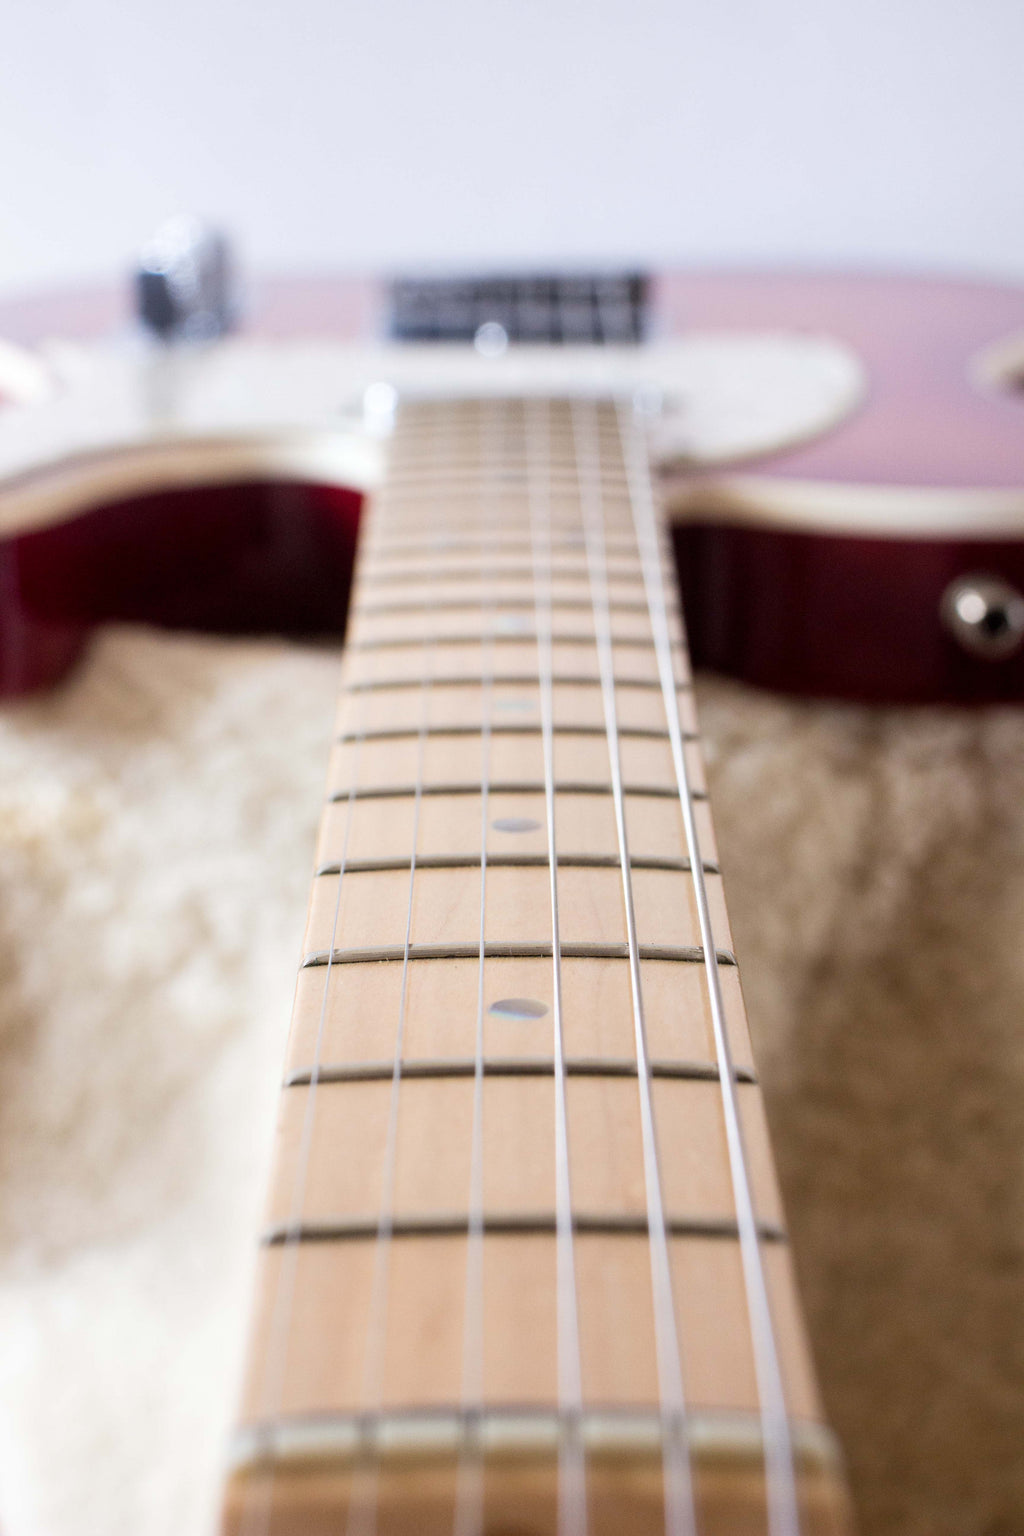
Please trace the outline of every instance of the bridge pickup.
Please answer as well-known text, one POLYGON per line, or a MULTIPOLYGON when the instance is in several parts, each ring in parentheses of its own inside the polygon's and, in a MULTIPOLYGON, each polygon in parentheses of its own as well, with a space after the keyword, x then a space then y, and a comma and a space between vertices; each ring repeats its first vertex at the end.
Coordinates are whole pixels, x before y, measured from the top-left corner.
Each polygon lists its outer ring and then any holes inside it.
POLYGON ((474 342, 484 326, 501 328, 491 334, 500 347, 503 332, 508 341, 537 344, 630 344, 642 341, 646 328, 648 278, 637 271, 599 273, 523 275, 433 279, 397 278, 391 285, 390 335, 396 340, 412 342, 474 342))

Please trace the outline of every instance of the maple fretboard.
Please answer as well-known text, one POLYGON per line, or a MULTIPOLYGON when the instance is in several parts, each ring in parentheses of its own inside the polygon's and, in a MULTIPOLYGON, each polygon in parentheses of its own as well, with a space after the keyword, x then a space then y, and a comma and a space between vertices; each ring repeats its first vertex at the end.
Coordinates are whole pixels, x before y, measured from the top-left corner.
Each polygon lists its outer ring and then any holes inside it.
POLYGON ((248 1378, 224 1518, 231 1533, 547 1533, 831 1532, 845 1529, 844 1493, 807 1358, 708 814, 682 627, 671 591, 640 421, 615 401, 527 399, 414 403, 400 409, 386 481, 365 514, 333 756, 285 1077, 248 1378))

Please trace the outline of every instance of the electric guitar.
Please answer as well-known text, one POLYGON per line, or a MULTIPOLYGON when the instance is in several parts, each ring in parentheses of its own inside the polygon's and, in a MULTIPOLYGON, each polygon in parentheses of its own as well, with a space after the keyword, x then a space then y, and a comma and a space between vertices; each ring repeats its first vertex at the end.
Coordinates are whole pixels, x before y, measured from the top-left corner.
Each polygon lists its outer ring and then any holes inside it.
POLYGON ((343 630, 358 499, 380 474, 380 460, 360 433, 365 381, 495 391, 506 381, 662 391, 661 425, 654 439, 695 662, 786 692, 874 701, 1015 700, 1024 691, 1024 578, 1018 533, 1024 511, 1021 401, 1024 396, 1024 317, 1020 290, 989 284, 882 277, 694 275, 610 287, 609 297, 540 280, 516 300, 509 283, 463 285, 457 302, 413 290, 397 320, 414 345, 379 345, 392 301, 385 285, 365 282, 268 282, 255 290, 243 335, 213 347, 153 351, 124 339, 123 298, 114 290, 0 307, 0 400, 0 472, 5 477, 2 555, 10 574, 0 618, 0 689, 12 693, 56 678, 78 653, 91 625, 113 617, 234 630, 343 630), (463 343, 496 312, 528 345, 488 358, 463 343), (580 351, 572 339, 594 334, 612 344, 580 351), (553 352, 528 342, 553 333, 563 344, 553 352))
MULTIPOLYGON (((505 349, 513 326, 484 311, 469 346, 396 351, 257 340, 14 362, 25 402, 1 418, 5 683, 14 692, 58 676, 102 618, 143 616, 174 625, 347 631, 346 673, 283 1094, 278 1159, 263 1240, 251 1365, 224 1512, 226 1530, 819 1530, 845 1529, 843 1485, 805 1355, 715 859, 661 508, 676 512, 675 549, 698 655, 761 681, 860 696, 1015 696, 1024 613, 1016 589, 1014 400, 994 394, 955 416, 1000 451, 979 484, 906 488, 907 441, 851 488, 828 477, 857 432, 883 442, 872 365, 850 345, 869 329, 871 286, 809 284, 803 323, 859 318, 856 338, 787 335, 800 299, 796 283, 691 280, 675 289, 705 314, 730 302, 737 333, 597 352, 505 349), (850 662, 849 625, 862 626, 863 666, 850 662), (657 486, 648 465, 652 440, 669 468, 657 486), (899 587, 905 610, 885 607, 886 581, 899 587), (906 585, 899 573, 925 564, 929 579, 906 585), (834 542, 815 564, 823 526, 834 542)), ((1020 300, 974 296, 979 348, 998 340, 1020 300)), ((978 356, 992 389, 1013 377, 1011 348, 978 356)), ((270 332, 297 295, 282 289, 263 311, 270 332)), ((959 449, 947 435, 930 468, 940 480, 959 449)), ((599 291, 555 299, 600 314, 599 291)), ((332 289, 337 315, 370 294, 332 289)))

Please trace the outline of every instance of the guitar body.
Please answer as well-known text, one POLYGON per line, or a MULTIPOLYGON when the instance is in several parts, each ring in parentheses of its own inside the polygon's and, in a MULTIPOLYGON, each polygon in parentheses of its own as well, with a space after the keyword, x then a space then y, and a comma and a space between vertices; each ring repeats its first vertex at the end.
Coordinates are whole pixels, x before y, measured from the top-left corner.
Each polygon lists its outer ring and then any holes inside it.
MULTIPOLYGON (((1024 688, 1024 658, 1012 655, 997 665, 962 648, 941 621, 942 598, 950 583, 970 572, 990 572, 1017 588, 1024 579, 1020 542, 1024 502, 1024 398, 1014 366, 1024 325, 1024 293, 1014 288, 879 276, 802 278, 779 275, 759 280, 697 278, 690 301, 705 325, 812 329, 844 340, 864 362, 868 387, 859 409, 813 441, 692 489, 677 526, 676 547, 691 643, 701 663, 757 684, 792 693, 878 701, 964 701, 1020 698, 1024 688)), ((690 296, 681 282, 678 315, 690 296)))
MULTIPOLYGON (((694 661, 759 685, 797 694, 879 701, 1015 700, 1024 692, 1024 647, 981 655, 958 639, 944 618, 943 597, 957 580, 982 575, 1024 591, 1024 389, 1024 292, 992 285, 892 277, 668 276, 655 283, 650 327, 658 336, 771 334, 830 337, 846 347, 864 370, 863 392, 809 428, 810 441, 757 443, 720 464, 668 462, 665 491, 674 516, 677 564, 694 661)), ((184 464, 156 471, 160 494, 127 496, 88 478, 38 527, 20 531, 17 500, 0 549, 6 575, 0 622, 0 689, 15 693, 53 681, 77 654, 91 625, 115 618, 228 631, 342 632, 362 485, 318 484, 308 469, 299 483, 240 466, 235 486, 218 466, 216 488, 202 485, 202 472, 184 464), (176 495, 182 475, 195 482, 176 495)), ((311 334, 355 345, 380 332, 387 305, 382 289, 354 281, 268 284, 257 291, 246 328, 254 338, 284 341, 311 334)), ((118 319, 114 296, 98 294, 37 307, 0 308, 0 334, 24 343, 51 337, 97 343, 118 319)), ((61 457, 58 424, 51 452, 61 457)))
MULTIPOLYGON (((1000 1231, 1011 1225, 1015 1185, 989 1179, 984 1148, 1004 1167, 1011 1156, 1013 1070, 1001 1081, 997 1061, 1009 1058, 1016 971, 1003 903, 1015 888, 1015 841, 995 890, 992 854, 1015 824, 1010 791, 987 813, 981 759, 1005 766, 1013 755, 1013 717, 998 724, 855 710, 826 713, 709 682, 701 700, 713 747, 712 784, 740 954, 754 958, 746 979, 828 1407, 845 1440, 868 1530, 979 1530, 1020 1510, 1021 1487, 1005 1446, 1014 1415, 1006 1356, 1013 1260, 991 1286, 971 1279, 996 1254, 966 1212, 983 1208, 1000 1231), (934 953, 969 934, 997 934, 972 1058, 959 1026, 977 994, 966 980, 935 981, 934 953), (975 1095, 991 1087, 989 1142, 970 1120, 971 1092, 954 1135, 966 1161, 942 1190, 917 1176, 930 1155, 935 1180, 965 1072, 975 1095), (993 1381, 989 1397, 952 1384, 938 1336, 944 1328, 954 1350, 974 1348, 993 1381), (944 1217, 956 1257, 935 1265, 927 1249, 944 1217), (986 1426, 968 1450, 958 1444, 957 1407, 986 1426), (907 1427, 930 1388, 937 1402, 925 1433, 907 1427), (957 802, 957 762, 967 757, 974 806, 957 802), (971 1483, 981 1439, 990 1445, 984 1489, 971 1483), (750 798, 766 806, 756 828, 749 819, 750 798), (896 866, 895 890, 872 886, 896 866), (881 1076, 889 1096, 871 1096, 881 1076)), ((666 480, 691 639, 698 659, 766 686, 858 699, 1015 699, 1021 686, 1017 663, 968 655, 939 620, 940 601, 951 580, 977 572, 1018 581, 1019 401, 972 381, 972 359, 1022 324, 1020 294, 965 285, 897 281, 685 278, 657 285, 658 312, 668 327, 747 331, 804 328, 841 338, 864 363, 869 388, 855 408, 812 440, 743 463, 670 469, 666 480)), ((176 446, 161 469, 108 476, 104 455, 69 465, 62 513, 6 526, 5 689, 15 694, 68 675, 96 625, 112 618, 188 629, 340 632, 366 477, 286 473, 287 461, 218 468, 209 478, 176 446)), ((371 285, 277 285, 256 294, 252 329, 268 338, 327 331, 348 340, 373 329, 381 297, 371 285)), ((98 339, 116 318, 116 303, 102 295, 41 314, 12 311, 0 331, 26 342, 54 332, 98 339)))

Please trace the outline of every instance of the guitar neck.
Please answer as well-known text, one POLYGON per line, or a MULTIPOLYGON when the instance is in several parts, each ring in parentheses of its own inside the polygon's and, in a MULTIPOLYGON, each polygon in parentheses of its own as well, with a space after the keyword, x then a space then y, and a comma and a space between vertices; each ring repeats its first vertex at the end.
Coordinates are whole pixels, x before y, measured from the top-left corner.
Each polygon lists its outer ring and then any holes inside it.
POLYGON ((239 1536, 507 1531, 525 1534, 843 1531, 845 1497, 808 1362, 715 856, 681 624, 667 585, 662 533, 639 424, 615 402, 533 399, 408 404, 399 413, 386 480, 365 515, 338 720, 281 1106, 248 1375, 224 1525, 239 1536))

